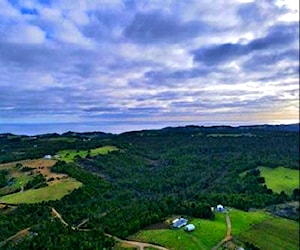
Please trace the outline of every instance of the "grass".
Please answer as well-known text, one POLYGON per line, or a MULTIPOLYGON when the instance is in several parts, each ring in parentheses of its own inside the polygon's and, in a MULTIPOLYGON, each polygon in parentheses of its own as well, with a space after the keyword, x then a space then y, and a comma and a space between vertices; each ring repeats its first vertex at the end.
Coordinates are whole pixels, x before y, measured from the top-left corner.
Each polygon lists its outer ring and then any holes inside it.
POLYGON ((194 224, 196 228, 193 232, 189 233, 185 232, 183 228, 179 229, 174 229, 144 230, 139 232, 131 237, 133 239, 165 246, 165 247, 175 249, 183 249, 208 249, 216 244, 223 238, 226 233, 226 227, 225 218, 223 214, 217 213, 214 221, 208 220, 193 219, 189 222, 194 224))
POLYGON ((286 192, 288 194, 292 194, 292 193, 294 189, 299 187, 299 170, 286 168, 282 167, 273 168, 263 167, 259 167, 261 174, 265 179, 266 184, 268 188, 272 189, 275 192, 279 193, 282 191, 286 192))
MULTIPOLYGON (((61 160, 63 160, 67 162, 73 162, 76 156, 80 156, 81 158, 85 158, 88 154, 88 150, 61 150, 63 151, 59 151, 58 154, 59 155, 61 160)), ((90 150, 90 154, 91 156, 95 156, 103 154, 108 154, 108 153, 113 151, 118 150, 118 148, 113 146, 105 146, 101 147, 93 149, 90 150)))
POLYGON ((251 137, 256 135, 254 135, 249 133, 245 134, 246 133, 238 134, 231 134, 227 133, 221 134, 222 133, 218 134, 208 134, 207 137, 238 137, 243 136, 247 136, 251 137))
POLYGON ((85 150, 63 150, 56 153, 59 155, 59 159, 60 159, 69 163, 69 162, 73 162, 76 156, 80 156, 81 158, 85 158, 87 156, 88 152, 85 150))
POLYGON ((66 142, 73 143, 77 141, 79 141, 79 139, 70 137, 58 137, 56 138, 52 138, 48 139, 50 138, 42 139, 45 141, 49 141, 47 140, 55 142, 60 141, 66 142))
MULTIPOLYGON (((167 229, 151 230, 143 230, 132 236, 131 239, 162 245, 168 248, 173 249, 210 249, 225 237, 227 229, 224 214, 220 213, 215 213, 216 217, 213 221, 209 220, 193 219, 188 223, 194 224, 196 228, 195 231, 188 233, 182 229, 176 230, 167 229)), ((230 216, 232 224, 232 231, 233 235, 237 235, 246 230, 248 230, 255 224, 259 223, 264 220, 271 218, 271 216, 261 211, 251 212, 247 212, 231 209, 230 212, 230 216)))
POLYGON ((237 235, 244 231, 249 229, 254 225, 261 222, 262 221, 272 218, 272 216, 265 212, 264 211, 246 212, 239 210, 234 209, 230 209, 230 216, 232 227, 232 233, 233 235, 237 235))
POLYGON ((267 220, 262 221, 262 222, 255 225, 250 229, 241 233, 238 237, 238 239, 245 242, 249 242, 262 249, 267 250, 281 250, 285 249, 292 250, 299 250, 299 225, 297 222, 281 218, 276 218, 272 218, 267 220))
POLYGON ((36 203, 44 201, 55 200, 61 199, 61 198, 69 193, 73 190, 80 187, 83 184, 72 178, 69 178, 65 180, 46 187, 41 188, 37 189, 32 189, 22 192, 12 194, 1 197, 1 201, 3 202, 15 204, 24 203, 36 203))
POLYGON ((7 186, 4 187, 0 189, 0 196, 15 192, 31 180, 33 177, 28 175, 28 173, 24 172, 20 172, 16 167, 16 163, 14 162, 15 163, 6 164, 2 164, 0 165, 0 169, 7 169, 9 173, 8 176, 9 176, 8 179, 9 179, 13 178, 13 182, 11 185, 7 186))
POLYGON ((97 148, 91 150, 91 156, 96 156, 102 154, 107 154, 113 151, 119 150, 118 149, 118 148, 114 146, 105 146, 97 148))

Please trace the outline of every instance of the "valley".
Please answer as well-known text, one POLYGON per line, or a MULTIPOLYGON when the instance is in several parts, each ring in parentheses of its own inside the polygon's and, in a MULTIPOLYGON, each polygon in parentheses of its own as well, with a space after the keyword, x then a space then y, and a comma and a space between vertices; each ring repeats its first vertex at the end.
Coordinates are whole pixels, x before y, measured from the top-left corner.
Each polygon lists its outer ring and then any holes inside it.
POLYGON ((0 185, 0 235, 1 249, 55 249, 63 247, 68 250, 76 247, 80 249, 192 249, 266 249, 298 249, 299 243, 299 153, 299 136, 298 132, 257 128, 207 127, 188 126, 184 127, 129 132, 117 135, 100 133, 82 133, 50 134, 31 137, 3 134, 0 138, 0 185), (170 226, 170 221, 177 216, 183 216, 196 227, 193 232, 187 232, 182 228, 173 230, 170 226), (225 212, 220 212, 215 208, 219 204, 225 205, 225 212), (279 211, 293 206, 293 214, 279 211))

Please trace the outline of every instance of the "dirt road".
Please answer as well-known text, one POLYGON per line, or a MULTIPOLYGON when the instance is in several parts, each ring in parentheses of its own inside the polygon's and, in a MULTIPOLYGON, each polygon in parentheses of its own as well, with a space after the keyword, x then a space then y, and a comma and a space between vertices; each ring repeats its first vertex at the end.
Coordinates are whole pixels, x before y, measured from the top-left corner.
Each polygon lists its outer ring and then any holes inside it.
MULTIPOLYGON (((63 225, 68 226, 69 224, 63 219, 61 215, 56 209, 52 207, 52 209, 51 207, 53 215, 59 219, 63 225)), ((75 227, 72 226, 72 229, 75 230, 75 227)))
POLYGON ((149 247, 155 248, 161 250, 170 250, 164 247, 148 243, 141 242, 135 241, 123 240, 115 236, 108 234, 104 234, 107 236, 112 238, 117 242, 118 242, 135 247, 137 247, 141 250, 144 250, 144 248, 149 247))
POLYGON ((22 230, 18 232, 14 235, 1 242, 0 243, 0 247, 4 246, 7 242, 12 241, 17 241, 25 237, 29 234, 30 227, 27 228, 22 230))
MULTIPOLYGON (((108 234, 104 234, 107 236, 114 239, 117 242, 123 243, 134 247, 138 247, 140 250, 144 250, 144 248, 148 247, 152 247, 161 250, 169 250, 169 249, 156 245, 148 243, 140 242, 135 241, 123 240, 115 236, 108 234)), ((59 219, 63 225, 68 226, 68 223, 64 220, 60 214, 56 209, 52 207, 52 211, 53 215, 59 219)), ((88 217, 87 219, 85 219, 79 224, 75 227, 73 226, 71 227, 74 231, 75 230, 89 231, 89 229, 80 229, 80 225, 81 226, 87 222, 89 221, 88 217)))
POLYGON ((217 250, 219 248, 225 243, 232 240, 231 226, 231 222, 229 214, 227 212, 226 216, 227 232, 225 238, 220 241, 217 245, 212 248, 212 250, 217 250))

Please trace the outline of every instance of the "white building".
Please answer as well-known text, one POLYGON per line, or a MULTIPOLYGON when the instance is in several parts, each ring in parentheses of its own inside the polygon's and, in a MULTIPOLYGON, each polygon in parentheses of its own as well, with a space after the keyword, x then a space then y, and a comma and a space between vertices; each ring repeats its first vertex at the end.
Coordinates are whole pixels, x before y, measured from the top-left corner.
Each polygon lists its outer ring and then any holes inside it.
POLYGON ((178 218, 172 221, 172 227, 175 228, 180 228, 186 225, 187 225, 188 220, 184 218, 178 218))
POLYGON ((187 225, 186 225, 184 229, 186 230, 184 231, 190 232, 195 230, 195 226, 193 224, 189 224, 187 225))
POLYGON ((224 209, 223 205, 219 204, 218 206, 217 204, 217 211, 222 212, 224 211, 224 209))

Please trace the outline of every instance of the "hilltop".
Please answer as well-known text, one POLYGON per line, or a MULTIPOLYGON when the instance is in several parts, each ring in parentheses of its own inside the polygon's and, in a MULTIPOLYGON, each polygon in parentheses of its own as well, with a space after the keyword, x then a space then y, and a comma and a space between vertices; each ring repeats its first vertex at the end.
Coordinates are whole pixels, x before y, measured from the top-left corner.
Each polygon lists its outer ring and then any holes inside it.
POLYGON ((294 240, 288 240, 286 244, 281 236, 285 231, 294 236, 300 226, 295 213, 299 212, 299 182, 292 177, 299 172, 299 134, 296 125, 260 125, 239 127, 221 126, 205 127, 199 126, 169 127, 157 130, 132 131, 119 134, 114 134, 99 132, 52 134, 30 136, 7 134, 0 135, 0 197, 1 204, 0 217, 1 232, 0 237, 0 249, 36 249, 40 248, 55 249, 62 247, 72 249, 79 246, 83 249, 126 249, 126 244, 139 245, 127 239, 140 239, 157 244, 144 246, 158 248, 157 243, 171 249, 181 249, 173 242, 172 237, 181 237, 187 239, 200 236, 194 242, 200 246, 216 246, 227 233, 213 233, 215 227, 226 228, 225 218, 211 210, 221 203, 231 211, 232 229, 232 236, 229 243, 249 249, 261 248, 265 246, 261 238, 252 236, 257 233, 262 234, 268 225, 274 231, 265 237, 277 238, 277 246, 287 246, 291 249, 298 248, 294 240), (173 231, 167 227, 161 231, 155 226, 180 215, 188 218, 198 226, 190 236, 183 231, 173 231), (286 176, 283 181, 285 185, 275 185, 277 179, 282 177, 282 172, 286 176), (204 241, 202 239, 209 229, 213 234, 204 241), (275 220, 272 214, 289 218, 275 220), (161 241, 159 235, 167 235, 166 241, 161 241), (153 228, 152 234, 146 230, 153 228))

